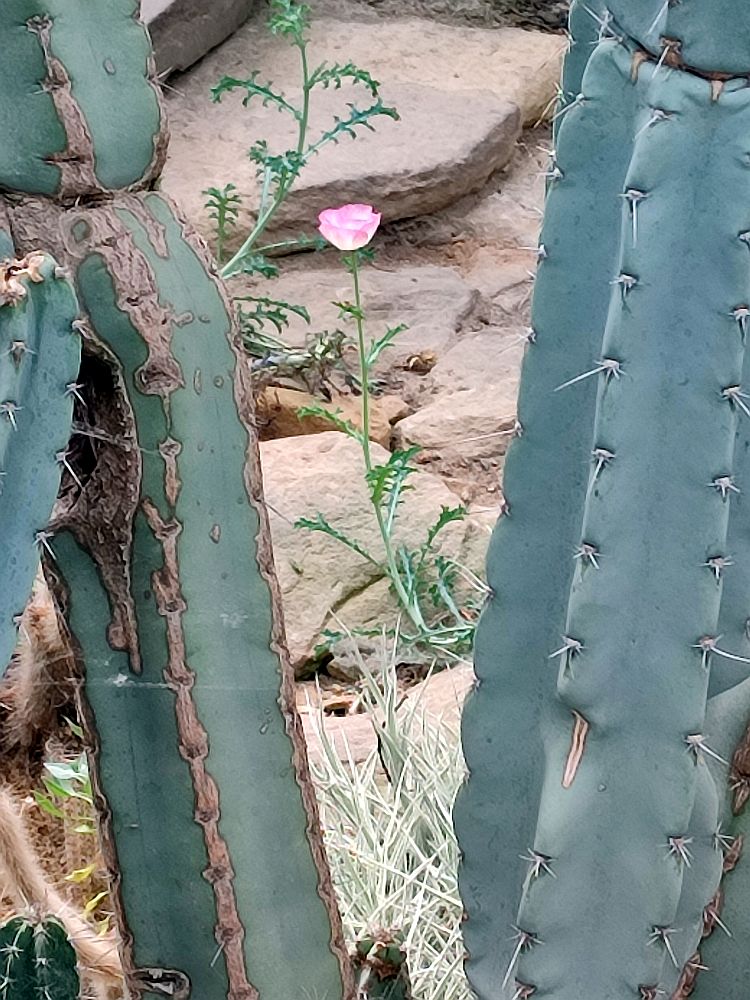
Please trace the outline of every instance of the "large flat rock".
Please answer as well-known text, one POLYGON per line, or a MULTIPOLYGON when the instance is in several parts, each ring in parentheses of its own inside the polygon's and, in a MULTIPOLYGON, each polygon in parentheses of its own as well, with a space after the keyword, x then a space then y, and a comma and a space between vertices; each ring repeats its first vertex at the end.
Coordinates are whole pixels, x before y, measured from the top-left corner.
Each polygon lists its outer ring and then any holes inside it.
MULTIPOLYGON (((373 204, 388 222, 438 211, 479 188, 511 158, 521 126, 518 106, 485 91, 457 93, 418 84, 389 84, 383 91, 385 101, 399 110, 400 122, 383 116, 372 121, 376 131, 360 130, 356 141, 345 136, 336 144, 326 145, 305 167, 275 220, 274 232, 314 232, 321 209, 349 202, 373 204)), ((201 189, 208 184, 220 186, 232 181, 245 196, 239 233, 249 228, 258 199, 256 168, 246 155, 253 139, 265 138, 271 151, 278 154, 295 147, 295 121, 288 115, 257 105, 244 109, 239 95, 230 95, 214 106, 208 102, 207 89, 216 79, 204 64, 186 79, 170 109, 172 141, 163 180, 164 189, 176 198, 202 230, 210 232, 201 189)), ((347 101, 357 101, 360 108, 369 106, 369 93, 331 89, 315 92, 310 134, 312 140, 331 127, 335 116, 347 116, 347 101)))
POLYGON ((164 74, 188 69, 208 52, 223 42, 247 20, 255 4, 254 0, 152 0, 141 0, 141 16, 152 36, 158 72, 164 74))

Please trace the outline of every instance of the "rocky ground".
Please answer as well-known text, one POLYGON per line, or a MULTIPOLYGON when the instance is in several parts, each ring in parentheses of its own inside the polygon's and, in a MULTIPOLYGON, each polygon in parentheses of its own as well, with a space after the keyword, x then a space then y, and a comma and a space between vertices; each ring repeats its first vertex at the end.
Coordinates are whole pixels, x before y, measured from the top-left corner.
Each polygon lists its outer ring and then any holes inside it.
MULTIPOLYGON (((374 204, 385 215, 374 264, 363 274, 365 308, 373 335, 401 322, 409 326, 380 365, 383 397, 377 404, 373 437, 381 448, 421 445, 420 472, 401 515, 404 539, 418 542, 443 505, 466 504, 470 515, 445 533, 444 549, 474 570, 481 572, 489 534, 499 508, 503 457, 513 432, 518 375, 522 357, 550 142, 546 120, 554 97, 565 40, 561 35, 512 27, 469 26, 492 6, 492 24, 517 7, 534 17, 534 5, 468 0, 460 17, 459 4, 373 0, 317 0, 310 50, 312 62, 357 62, 382 81, 384 99, 400 108, 401 122, 383 119, 373 134, 326 149, 301 178, 285 206, 274 236, 313 232, 319 209, 355 200, 374 204)), ((320 631, 335 621, 353 627, 388 621, 395 613, 385 582, 375 569, 325 536, 294 530, 296 518, 322 512, 333 525, 377 547, 362 478, 362 459, 352 442, 313 419, 300 423, 294 410, 305 397, 283 387, 264 390, 262 459, 292 657, 299 675, 309 670, 320 631)), ((292 97, 299 88, 296 52, 267 32, 261 11, 188 72, 172 76, 167 92, 173 143, 162 186, 180 201, 203 234, 212 237, 201 189, 233 181, 243 194, 242 227, 249 226, 257 197, 254 169, 245 152, 260 137, 281 150, 289 146, 285 118, 270 109, 242 107, 238 97, 211 104, 210 89, 223 74, 245 77, 254 69, 292 97)), ((349 295, 349 280, 334 251, 286 257, 274 282, 234 283, 234 294, 266 295, 306 305, 313 321, 294 320, 284 337, 301 347, 310 332, 341 326, 334 302, 349 295)), ((323 92, 313 111, 313 130, 320 130, 355 97, 333 89, 323 92)), ((352 409, 357 401, 343 397, 336 402, 352 409)), ((554 4, 537 7, 548 15, 554 4)))

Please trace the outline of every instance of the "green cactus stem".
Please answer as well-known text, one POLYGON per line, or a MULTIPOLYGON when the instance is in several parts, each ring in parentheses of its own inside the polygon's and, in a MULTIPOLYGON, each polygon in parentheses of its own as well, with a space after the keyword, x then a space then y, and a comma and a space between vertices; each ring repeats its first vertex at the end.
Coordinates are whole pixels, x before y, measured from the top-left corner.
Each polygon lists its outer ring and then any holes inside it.
POLYGON ((555 677, 549 656, 561 643, 587 485, 610 461, 605 447, 592 455, 596 379, 587 379, 567 392, 554 392, 557 386, 589 368, 598 354, 618 257, 624 185, 634 124, 645 95, 630 85, 631 59, 613 41, 606 41, 592 56, 582 84, 586 99, 571 106, 559 120, 555 160, 561 174, 550 181, 529 343, 524 364, 519 414, 523 435, 513 443, 505 465, 504 490, 508 510, 498 525, 490 547, 488 571, 493 594, 478 629, 475 661, 479 687, 464 707, 463 746, 471 776, 456 805, 455 819, 463 856, 459 880, 468 918, 463 928, 468 955, 467 973, 479 997, 496 997, 515 946, 512 940, 518 905, 532 847, 543 778, 542 712, 554 693, 555 677), (612 92, 622 97, 613 105, 612 92))
POLYGON ((0 188, 72 200, 82 196, 147 185, 161 169, 167 148, 160 100, 148 36, 138 20, 138 0, 110 0, 94 4, 79 0, 5 0, 0 9, 0 35, 3 55, 0 66, 0 188))
POLYGON ((127 982, 134 995, 171 993, 199 1000, 350 996, 354 985, 327 870, 278 614, 279 605, 259 487, 249 375, 237 348, 230 307, 205 250, 165 198, 150 194, 123 196, 113 205, 67 210, 45 206, 44 221, 23 203, 11 209, 11 226, 18 241, 37 240, 35 222, 53 236, 64 232, 85 318, 84 402, 77 410, 75 442, 92 444, 97 460, 81 469, 81 486, 53 524, 55 561, 47 567, 65 579, 70 624, 85 670, 85 693, 104 828, 105 852, 115 880, 127 982))
MULTIPOLYGON (((40 550, 48 544, 47 527, 66 466, 75 387, 80 361, 80 337, 75 328, 79 305, 70 283, 52 257, 32 252, 26 258, 0 260, 0 564, 3 568, 3 580, 0 589, 0 675, 7 667, 17 640, 18 621, 27 601, 39 563, 40 550)), ((0 241, 7 250, 10 240, 0 232, 0 241)))
POLYGON ((80 986, 76 954, 61 923, 50 917, 40 922, 34 922, 18 916, 0 926, 0 1000, 78 1000, 80 986))

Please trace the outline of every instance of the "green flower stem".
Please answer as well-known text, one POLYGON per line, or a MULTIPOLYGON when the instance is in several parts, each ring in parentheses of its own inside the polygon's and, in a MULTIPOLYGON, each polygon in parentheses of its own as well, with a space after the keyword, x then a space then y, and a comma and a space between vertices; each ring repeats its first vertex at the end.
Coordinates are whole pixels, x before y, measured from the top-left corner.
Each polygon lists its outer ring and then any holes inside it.
MULTIPOLYGON (((352 273, 355 305, 354 315, 356 324, 361 386, 361 441, 368 481, 373 469, 370 435, 370 362, 365 340, 364 321, 359 276, 359 259, 355 250, 344 258, 352 273)), ((393 549, 391 534, 383 515, 382 506, 371 497, 372 503, 385 552, 388 574, 401 604, 416 628, 423 632, 429 631, 414 596, 409 594, 404 586, 393 549)))
MULTIPOLYGON (((271 222, 290 190, 298 174, 293 171, 285 181, 281 183, 270 205, 264 211, 262 207, 254 227, 238 251, 220 270, 221 278, 227 279, 237 274, 245 257, 252 251, 255 243, 271 222)), ((298 140, 296 150, 299 157, 303 155, 306 143, 309 121, 311 84, 307 54, 307 42, 300 39, 295 42, 300 52, 303 81, 303 91, 302 106, 299 117, 298 140)))

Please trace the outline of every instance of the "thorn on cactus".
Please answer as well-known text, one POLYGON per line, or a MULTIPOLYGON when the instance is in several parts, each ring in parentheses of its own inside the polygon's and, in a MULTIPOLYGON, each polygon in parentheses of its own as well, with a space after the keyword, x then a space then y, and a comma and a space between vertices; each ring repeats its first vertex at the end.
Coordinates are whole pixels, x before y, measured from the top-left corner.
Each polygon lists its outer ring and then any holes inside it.
POLYGON ((689 849, 689 845, 693 843, 693 838, 684 836, 675 836, 667 838, 668 857, 674 857, 687 868, 691 867, 692 854, 689 849))
POLYGON ((574 555, 574 559, 580 559, 582 563, 592 565, 594 568, 599 569, 599 564, 598 560, 601 554, 595 546, 589 543, 582 542, 580 546, 574 555))
POLYGON ((721 581, 722 575, 725 569, 734 565, 732 558, 727 556, 715 556, 708 559, 703 565, 711 570, 714 575, 717 582, 721 581))
POLYGON ((638 138, 646 131, 657 124, 671 120, 675 113, 657 107, 651 109, 651 114, 645 124, 636 134, 635 138, 638 138))
POLYGON ((632 241, 634 248, 637 244, 638 226, 638 207, 642 201, 648 197, 647 193, 633 188, 625 191, 621 196, 626 200, 630 214, 632 230, 632 241))
POLYGON ((508 983, 519 958, 521 954, 534 946, 543 943, 532 933, 524 930, 518 927, 514 926, 516 933, 512 939, 517 943, 512 954, 509 965, 502 983, 502 990, 504 990, 508 983))
POLYGON ((57 463, 63 467, 69 474, 79 488, 83 490, 83 485, 80 479, 68 460, 68 454, 67 449, 63 449, 56 454, 55 458, 57 463))
POLYGON ((563 645, 553 653, 549 655, 548 659, 554 659, 562 655, 568 658, 573 658, 582 652, 585 647, 581 641, 569 636, 562 636, 563 641, 563 645))
POLYGON ((705 734, 690 734, 685 737, 685 743, 687 748, 687 752, 693 753, 696 763, 701 759, 701 753, 714 759, 725 766, 729 766, 729 762, 723 758, 715 751, 708 746, 705 734))
POLYGON ((638 283, 638 277, 626 273, 622 273, 610 282, 611 285, 620 285, 623 302, 627 296, 638 283))
POLYGON ((750 398, 750 396, 742 391, 741 385, 733 385, 722 390, 721 394, 722 398, 730 402, 730 404, 737 407, 746 415, 750 418, 750 409, 745 401, 750 398))
POLYGON ((515 985, 516 989, 514 995, 513 1000, 530 1000, 536 991, 536 987, 529 984, 526 984, 516 980, 515 985))
POLYGON ((605 381, 608 383, 612 378, 619 379, 623 373, 622 364, 619 360, 610 358, 603 358, 598 363, 596 367, 569 380, 556 387, 555 392, 559 391, 594 375, 601 373, 605 374, 605 381))
POLYGON ((654 944, 661 943, 675 968, 679 968, 679 964, 675 955, 670 938, 676 932, 675 928, 663 926, 655 926, 652 931, 648 941, 649 945, 654 944))
POLYGON ((708 485, 716 490, 721 494, 722 500, 726 500, 731 492, 738 494, 741 492, 734 482, 734 477, 730 475, 723 475, 716 478, 708 485))
POLYGON ((551 867, 551 863, 553 859, 549 856, 530 848, 526 854, 519 855, 519 859, 529 862, 530 866, 529 873, 529 877, 533 879, 537 878, 543 873, 547 874, 554 878, 557 877, 551 867))
POLYGON ((36 545, 45 549, 53 560, 56 558, 50 544, 50 540, 54 537, 54 533, 50 531, 42 530, 36 533, 34 540, 36 545))
POLYGON ((737 323, 739 327, 743 342, 745 341, 747 330, 747 322, 750 317, 750 307, 743 304, 732 310, 731 315, 737 323))
POLYGON ((72 382, 66 385, 65 396, 70 395, 77 399, 81 404, 85 406, 85 401, 80 391, 84 387, 82 383, 72 382))
POLYGON ((713 843, 715 850, 725 853, 729 851, 734 843, 734 839, 722 832, 722 825, 719 824, 713 836, 713 843))
POLYGON ((29 348, 25 341, 19 340, 13 340, 5 354, 11 357, 16 366, 20 364, 24 355, 29 354, 33 355, 37 353, 33 349, 29 348))
POLYGON ((23 408, 11 401, 6 401, 0 405, 0 412, 11 424, 14 430, 18 430, 16 414, 23 408))

